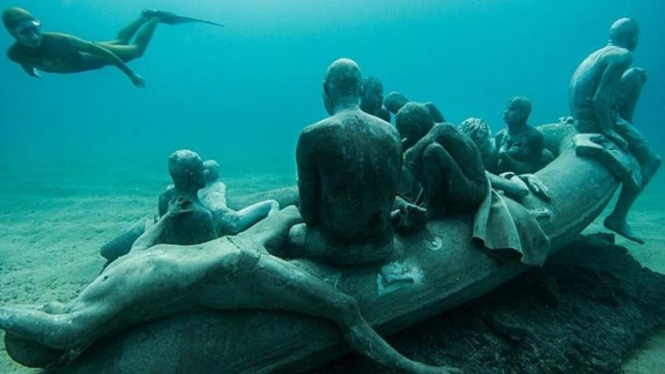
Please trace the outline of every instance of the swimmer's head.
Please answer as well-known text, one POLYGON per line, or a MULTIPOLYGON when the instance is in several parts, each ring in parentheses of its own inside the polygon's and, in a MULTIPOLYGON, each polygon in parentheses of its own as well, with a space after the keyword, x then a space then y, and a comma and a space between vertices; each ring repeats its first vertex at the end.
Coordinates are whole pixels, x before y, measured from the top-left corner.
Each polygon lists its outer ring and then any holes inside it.
POLYGON ((460 131, 467 135, 475 144, 478 148, 483 156, 487 155, 493 152, 494 148, 495 148, 494 141, 491 130, 488 125, 484 120, 477 118, 469 118, 464 120, 459 127, 460 131))
POLYGON ((397 114, 401 108, 405 106, 409 101, 405 96, 398 92, 394 91, 386 96, 384 100, 384 105, 387 110, 393 114, 397 114))
POLYGON ((169 172, 176 188, 187 190, 197 190, 205 187, 205 183, 203 162, 197 153, 189 150, 178 150, 169 156, 169 172))
POLYGON ((383 104, 383 95, 384 91, 382 83, 378 78, 374 77, 368 77, 363 80, 361 90, 361 108, 365 111, 369 113, 374 114, 378 112, 381 108, 383 104))
POLYGON ((613 23, 609 31, 609 43, 616 46, 628 49, 628 50, 633 51, 637 46, 639 38, 639 25, 636 20, 629 18, 621 18, 613 23))
POLYGON ((212 160, 206 160, 203 164, 203 169, 204 177, 207 183, 212 183, 216 182, 219 177, 219 165, 216 161, 212 160))
POLYGON ((530 100, 527 98, 522 96, 518 96, 513 98, 509 100, 503 114, 503 118, 506 123, 510 125, 515 124, 526 123, 531 113, 532 108, 530 100))
POLYGON ((5 10, 3 13, 3 24, 11 35, 20 43, 28 47, 35 48, 40 46, 42 41, 41 24, 35 17, 25 10, 17 7, 13 7, 5 10))
POLYGON ((362 76, 360 68, 353 60, 343 58, 335 61, 329 66, 324 76, 323 87, 323 92, 324 104, 329 114, 334 114, 334 109, 337 104, 341 102, 353 103, 358 104, 360 99, 362 76))
POLYGON ((423 104, 413 102, 409 102, 400 109, 396 117, 396 127, 402 139, 403 145, 403 150, 406 150, 415 144, 431 130, 435 123, 428 108, 423 104))

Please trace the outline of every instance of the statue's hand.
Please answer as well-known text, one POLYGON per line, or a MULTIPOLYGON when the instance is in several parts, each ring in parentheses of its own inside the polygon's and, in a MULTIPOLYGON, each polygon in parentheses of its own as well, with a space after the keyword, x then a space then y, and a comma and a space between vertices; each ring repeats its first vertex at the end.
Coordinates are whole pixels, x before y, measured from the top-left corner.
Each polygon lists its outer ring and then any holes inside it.
POLYGON ((179 197, 175 199, 172 199, 169 203, 169 207, 166 215, 172 216, 176 216, 180 215, 189 214, 193 212, 192 205, 193 205, 193 201, 187 198, 183 197, 179 197))
POLYGON ((521 180, 525 183, 534 194, 545 201, 549 201, 551 198, 551 194, 548 187, 534 174, 524 174, 519 176, 521 180))
POLYGON ((391 219, 393 227, 397 230, 405 232, 410 232, 424 228, 427 224, 428 214, 426 209, 409 203, 408 205, 400 206, 398 210, 393 211, 391 214, 391 219))

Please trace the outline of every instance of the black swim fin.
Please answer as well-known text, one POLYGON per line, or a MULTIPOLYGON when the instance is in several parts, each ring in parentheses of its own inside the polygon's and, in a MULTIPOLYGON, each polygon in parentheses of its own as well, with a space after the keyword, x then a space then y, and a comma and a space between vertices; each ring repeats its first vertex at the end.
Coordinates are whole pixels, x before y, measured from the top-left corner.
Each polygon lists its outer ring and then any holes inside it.
POLYGON ((170 12, 163 11, 157 10, 147 9, 142 11, 143 17, 150 18, 157 18, 162 23, 170 25, 174 25, 186 23, 202 23, 220 27, 224 27, 224 25, 222 24, 204 20, 188 17, 179 16, 174 13, 170 12))

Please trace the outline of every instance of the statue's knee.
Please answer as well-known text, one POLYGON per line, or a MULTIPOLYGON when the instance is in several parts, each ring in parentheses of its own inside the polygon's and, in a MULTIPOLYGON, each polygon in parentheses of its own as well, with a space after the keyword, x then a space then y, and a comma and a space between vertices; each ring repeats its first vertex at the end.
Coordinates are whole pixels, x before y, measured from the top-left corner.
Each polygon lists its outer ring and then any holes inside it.
POLYGON ((436 143, 435 143, 428 145, 423 154, 423 158, 424 162, 428 163, 434 160, 436 160, 440 158, 443 150, 442 146, 436 143))

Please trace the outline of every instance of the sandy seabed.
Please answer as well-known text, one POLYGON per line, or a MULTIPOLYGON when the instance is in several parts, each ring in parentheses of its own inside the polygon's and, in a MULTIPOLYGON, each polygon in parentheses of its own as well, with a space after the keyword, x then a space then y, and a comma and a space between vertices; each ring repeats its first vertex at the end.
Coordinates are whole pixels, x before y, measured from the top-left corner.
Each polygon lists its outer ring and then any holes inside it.
MULTIPOLYGON (((167 173, 152 169, 131 169, 95 171, 89 168, 62 167, 57 169, 33 170, 2 168, 4 177, 0 184, 0 305, 41 304, 53 300, 68 302, 99 274, 105 261, 99 255, 100 246, 142 217, 156 215, 157 195, 169 181, 167 173)), ((626 246, 639 262, 650 269, 665 274, 665 177, 660 173, 637 203, 631 216, 631 221, 635 229, 648 242, 644 247, 619 238, 617 244, 626 246)), ((232 172, 222 177, 227 184, 230 195, 239 195, 293 185, 296 181, 293 173, 266 172, 260 173, 253 170, 232 172)), ((629 374, 658 373, 665 365, 665 333, 661 333, 646 343, 623 368, 629 374)), ((36 373, 40 370, 25 368, 13 362, 4 351, 4 343, 0 343, 0 373, 36 373)), ((607 211, 587 229, 588 233, 603 231, 602 220, 607 211)))

